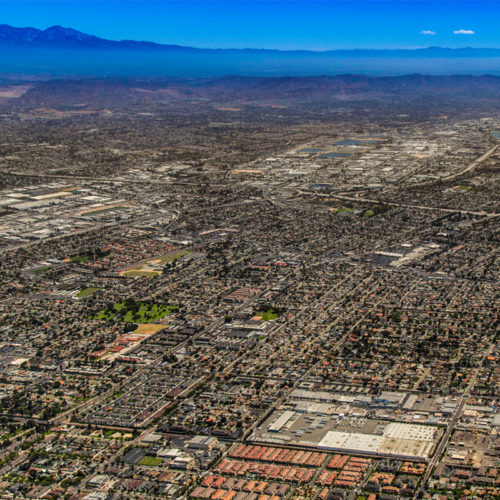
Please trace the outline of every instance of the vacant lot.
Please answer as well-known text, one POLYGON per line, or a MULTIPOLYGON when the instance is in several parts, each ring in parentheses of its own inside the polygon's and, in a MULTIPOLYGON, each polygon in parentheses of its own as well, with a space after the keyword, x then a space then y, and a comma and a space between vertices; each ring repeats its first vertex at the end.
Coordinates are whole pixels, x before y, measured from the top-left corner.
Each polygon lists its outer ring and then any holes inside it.
POLYGON ((180 250, 172 252, 160 257, 151 259, 135 265, 119 273, 123 276, 132 277, 152 277, 160 275, 162 272, 161 267, 159 270, 158 266, 162 266, 173 262, 192 252, 188 250, 180 250))

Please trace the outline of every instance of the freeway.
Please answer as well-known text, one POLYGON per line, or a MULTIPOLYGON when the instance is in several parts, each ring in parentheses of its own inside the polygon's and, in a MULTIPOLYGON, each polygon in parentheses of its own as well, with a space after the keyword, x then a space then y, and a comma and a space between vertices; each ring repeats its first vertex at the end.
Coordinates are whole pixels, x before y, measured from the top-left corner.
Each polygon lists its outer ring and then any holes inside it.
MULTIPOLYGON (((459 213, 467 215, 485 216, 492 217, 498 217, 500 213, 480 211, 457 209, 439 207, 422 205, 408 204, 392 201, 383 201, 387 205, 404 208, 424 210, 427 211, 451 213, 459 213)), ((342 200, 374 204, 380 204, 380 199, 368 198, 331 193, 327 194, 301 190, 300 194, 305 195, 309 195, 313 194, 318 197, 331 198, 342 200)))
MULTIPOLYGON (((469 165, 464 169, 458 172, 448 175, 438 180, 443 181, 448 181, 454 179, 463 175, 469 172, 475 168, 483 162, 490 157, 497 151, 500 146, 496 145, 489 150, 484 154, 469 165)), ((417 185, 427 185, 425 182, 417 185)))
MULTIPOLYGON (((397 207, 430 211, 438 211, 448 213, 460 213, 466 215, 471 215, 497 217, 500 213, 472 210, 439 207, 423 205, 402 203, 394 201, 386 200, 384 202, 385 204, 397 207)), ((412 187, 420 187, 434 184, 439 181, 440 182, 452 180, 465 174, 471 171, 493 155, 500 147, 499 145, 496 145, 474 161, 464 169, 448 176, 443 177, 438 180, 425 181, 409 185, 412 187)), ((298 190, 298 194, 305 195, 309 195, 313 194, 318 197, 329 198, 335 198, 341 200, 375 204, 379 204, 381 199, 368 198, 357 196, 350 196, 345 194, 327 193, 319 193, 307 190, 298 190)))

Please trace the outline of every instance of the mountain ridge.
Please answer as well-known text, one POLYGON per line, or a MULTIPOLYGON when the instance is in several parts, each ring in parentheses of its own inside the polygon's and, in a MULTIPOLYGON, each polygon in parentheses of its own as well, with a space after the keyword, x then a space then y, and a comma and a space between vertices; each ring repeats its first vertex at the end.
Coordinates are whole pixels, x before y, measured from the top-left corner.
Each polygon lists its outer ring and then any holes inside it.
POLYGON ((361 49, 324 51, 261 49, 246 48, 240 49, 220 49, 200 48, 175 45, 163 45, 152 42, 127 40, 118 41, 108 40, 57 25, 41 30, 34 28, 17 28, 4 24, 0 28, 0 75, 44 75, 48 77, 104 77, 112 76, 127 77, 192 77, 197 78, 233 75, 270 77, 360 74, 379 76, 391 76, 415 73, 439 75, 462 74, 489 74, 500 75, 500 49, 463 47, 457 48, 432 47, 412 49, 361 49))
POLYGON ((134 48, 150 49, 157 48, 166 48, 189 49, 191 48, 178 45, 163 45, 152 42, 144 41, 123 40, 117 41, 109 40, 82 32, 69 27, 63 27, 59 25, 55 25, 43 30, 30 27, 16 27, 6 24, 0 24, 0 48, 11 47, 54 48, 81 48, 90 49, 123 48, 127 49, 134 48))
POLYGON ((310 56, 355 55, 359 56, 366 55, 408 55, 471 57, 500 57, 500 48, 492 48, 488 47, 480 48, 468 47, 454 48, 433 46, 410 49, 373 49, 369 48, 316 50, 296 49, 287 50, 262 48, 203 48, 171 44, 162 44, 150 41, 120 40, 111 40, 88 34, 69 27, 55 25, 43 30, 31 27, 16 27, 6 24, 0 24, 0 49, 17 47, 30 48, 87 49, 104 49, 173 50, 208 52, 214 53, 227 52, 275 53, 284 55, 289 54, 299 55, 306 54, 310 56))

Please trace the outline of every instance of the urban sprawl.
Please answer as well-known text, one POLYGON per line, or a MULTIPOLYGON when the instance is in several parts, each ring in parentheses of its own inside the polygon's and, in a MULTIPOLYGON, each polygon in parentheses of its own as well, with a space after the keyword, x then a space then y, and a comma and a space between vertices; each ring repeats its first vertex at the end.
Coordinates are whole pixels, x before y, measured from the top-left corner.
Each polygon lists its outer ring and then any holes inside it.
MULTIPOLYGON (((171 160, 163 151, 127 152, 112 139, 90 174, 82 174, 87 158, 81 141, 73 152, 63 139, 4 137, 1 144, 0 239, 1 292, 0 301, 0 498, 131 499, 181 498, 219 500, 461 498, 500 498, 500 489, 499 228, 500 120, 488 118, 390 126, 353 126, 288 131, 290 139, 240 162, 200 157, 171 160), (67 171, 52 161, 60 148, 82 167, 67 171), (125 166, 108 171, 110 157, 125 166)), ((70 126, 69 134, 93 138, 90 121, 70 126)), ((234 134, 230 122, 209 125, 223 136, 234 134)), ((218 111, 237 120, 238 109, 218 111)))

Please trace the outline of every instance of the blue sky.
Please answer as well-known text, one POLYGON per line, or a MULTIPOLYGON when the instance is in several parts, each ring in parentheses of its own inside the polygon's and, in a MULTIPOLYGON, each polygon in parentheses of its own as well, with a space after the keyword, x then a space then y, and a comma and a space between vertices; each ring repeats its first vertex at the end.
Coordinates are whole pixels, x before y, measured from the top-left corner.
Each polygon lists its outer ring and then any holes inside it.
POLYGON ((500 0, 404 0, 396 1, 364 0, 339 1, 323 0, 239 0, 225 1, 197 0, 0 0, 0 22, 17 26, 32 26, 42 29, 58 24, 110 39, 150 40, 162 43, 215 48, 241 47, 318 50, 364 48, 411 48, 431 46, 462 47, 500 47, 500 0))

